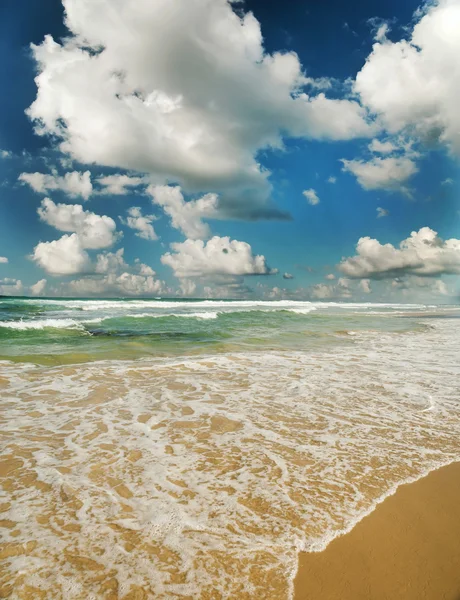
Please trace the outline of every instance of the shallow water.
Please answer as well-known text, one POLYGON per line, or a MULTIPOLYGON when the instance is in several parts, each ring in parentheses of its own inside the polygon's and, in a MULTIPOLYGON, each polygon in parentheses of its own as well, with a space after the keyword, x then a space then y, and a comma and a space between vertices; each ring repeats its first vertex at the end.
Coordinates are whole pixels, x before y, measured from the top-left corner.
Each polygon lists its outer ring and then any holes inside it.
POLYGON ((288 303, 215 303, 143 301, 21 301, 28 307, 15 313, 11 306, 4 310, 0 376, 1 505, 0 596, 15 598, 255 598, 286 599, 291 595, 298 550, 321 550, 337 533, 347 529, 398 484, 460 457, 460 322, 457 307, 288 303))

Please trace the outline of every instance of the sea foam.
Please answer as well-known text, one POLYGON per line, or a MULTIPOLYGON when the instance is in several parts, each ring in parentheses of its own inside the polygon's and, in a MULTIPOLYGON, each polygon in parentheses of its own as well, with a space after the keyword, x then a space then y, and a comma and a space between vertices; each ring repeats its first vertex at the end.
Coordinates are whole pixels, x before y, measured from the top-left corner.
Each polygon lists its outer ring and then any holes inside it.
POLYGON ((346 353, 335 347, 315 352, 293 351, 249 352, 136 361, 110 361, 49 369, 3 363, 0 419, 9 506, 1 517, 12 524, 4 537, 11 551, 6 563, 8 581, 15 582, 18 576, 50 598, 96 597, 114 585, 120 597, 139 588, 149 597, 165 598, 177 596, 233 598, 240 596, 279 600, 291 597, 298 550, 321 550, 331 539, 347 530, 402 482, 414 479, 434 468, 460 458, 460 393, 460 320, 430 320, 431 328, 399 334, 367 331, 351 338, 346 353))

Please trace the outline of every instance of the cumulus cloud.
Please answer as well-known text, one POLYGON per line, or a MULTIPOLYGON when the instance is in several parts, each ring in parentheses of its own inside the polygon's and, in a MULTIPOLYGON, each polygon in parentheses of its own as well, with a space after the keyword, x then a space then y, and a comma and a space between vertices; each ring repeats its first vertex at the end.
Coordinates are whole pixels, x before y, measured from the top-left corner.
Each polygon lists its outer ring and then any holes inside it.
POLYGON ((146 179, 143 177, 130 176, 125 174, 115 174, 113 175, 97 177, 96 182, 99 187, 98 193, 105 195, 126 195, 132 191, 132 189, 146 183, 146 179))
POLYGON ((438 276, 444 274, 460 274, 460 240, 456 239, 442 240, 435 231, 427 227, 422 227, 419 231, 411 233, 410 237, 402 241, 397 248, 390 244, 381 244, 378 240, 367 237, 360 238, 356 247, 357 252, 355 256, 342 259, 337 268, 348 277, 376 279, 399 277, 406 275, 416 275, 428 277, 438 276))
POLYGON ((330 280, 334 280, 336 279, 335 275, 331 273, 332 274, 327 274, 325 277, 325 279, 330 280))
POLYGON ((389 210, 385 209, 381 207, 377 207, 376 212, 377 210, 377 218, 383 218, 389 216, 390 213, 389 210))
POLYGON ((159 239, 151 223, 157 218, 153 215, 142 215, 141 207, 131 207, 128 211, 128 216, 126 219, 120 218, 123 224, 136 231, 135 235, 143 239, 153 241, 159 239))
POLYGON ((386 141, 382 141, 376 138, 374 138, 368 146, 369 150, 374 153, 384 154, 388 154, 394 152, 399 148, 394 143, 388 140, 386 141))
POLYGON ((389 191, 401 191, 406 194, 410 193, 406 185, 408 181, 418 170, 415 162, 406 156, 393 156, 384 158, 376 157, 368 161, 360 160, 350 160, 342 159, 343 166, 343 170, 351 173, 356 176, 359 184, 366 190, 372 190, 383 189, 389 191))
POLYGON ((0 279, 0 294, 7 296, 21 296, 24 292, 24 287, 22 281, 20 280, 9 278, 0 279))
POLYGON ((396 42, 389 41, 385 36, 386 30, 380 30, 382 35, 378 36, 371 53, 355 80, 354 90, 359 96, 363 105, 369 108, 380 120, 390 133, 404 132, 424 142, 438 141, 445 144, 455 154, 460 154, 460 113, 458 109, 458 100, 460 93, 460 71, 458 67, 458 58, 460 54, 460 2, 456 0, 440 0, 426 3, 425 8, 416 13, 417 20, 409 37, 396 42))
POLYGON ((425 293, 445 296, 452 295, 445 282, 440 279, 436 279, 417 276, 410 276, 403 278, 397 277, 391 281, 391 288, 402 291, 405 296, 410 295, 415 292, 418 293, 425 293))
POLYGON ((89 271, 91 267, 89 256, 82 246, 79 236, 75 233, 71 235, 64 235, 60 239, 49 242, 40 242, 34 249, 31 258, 42 268, 50 274, 55 276, 66 275, 70 275, 89 271))
POLYGON ((21 173, 18 179, 22 182, 30 186, 35 192, 44 194, 53 191, 59 190, 72 197, 81 197, 85 200, 88 200, 92 193, 92 187, 90 170, 83 173, 75 171, 67 173, 62 177, 55 173, 51 175, 37 172, 31 173, 21 173))
MULTIPOLYGON (((58 288, 59 293, 64 295, 81 296, 156 296, 170 292, 166 286, 164 281, 156 279, 156 273, 152 268, 138 260, 131 266, 126 263, 124 257, 124 249, 122 248, 114 252, 103 252, 98 255, 94 264, 88 265, 85 276, 61 284, 58 288)), ((73 272, 77 274, 78 270, 73 272)))
POLYGON ((138 262, 137 266, 139 273, 140 274, 146 276, 155 276, 156 274, 155 272, 150 266, 143 263, 140 263, 140 261, 135 261, 138 262))
POLYGON ((38 69, 36 99, 27 111, 39 134, 53 136, 60 141, 60 149, 76 160, 151 174, 158 181, 179 183, 187 193, 212 191, 219 193, 228 213, 243 218, 278 217, 283 215, 270 204, 269 173, 260 166, 256 157, 261 149, 282 147, 282 135, 311 138, 340 140, 372 135, 376 128, 368 120, 366 109, 353 99, 330 99, 323 93, 316 93, 294 52, 266 53, 259 23, 252 13, 236 14, 227 0, 129 0, 116 4, 109 0, 63 0, 69 34, 60 44, 48 35, 40 45, 31 45, 38 69), (303 93, 304 85, 310 85, 314 95, 303 93))
POLYGON ((370 279, 361 279, 359 283, 359 285, 362 291, 367 294, 371 293, 372 291, 370 284, 370 279))
POLYGON ((105 248, 113 245, 118 238, 115 221, 112 218, 105 215, 98 215, 92 212, 83 210, 82 205, 55 204, 50 198, 45 198, 38 209, 38 213, 41 220, 61 231, 66 232, 72 232, 78 234, 79 242, 82 248, 89 249, 96 249, 105 248))
POLYGON ((335 284, 327 284, 321 283, 311 286, 307 291, 307 295, 313 299, 325 300, 334 298, 339 299, 348 299, 352 297, 352 292, 350 289, 350 281, 346 278, 339 278, 335 284))
POLYGON ((251 247, 247 242, 232 240, 228 237, 221 237, 215 236, 206 243, 202 240, 194 240, 188 239, 184 242, 170 244, 173 252, 164 254, 161 258, 162 263, 172 268, 176 277, 181 279, 193 277, 208 277, 221 276, 266 275, 272 273, 266 263, 265 257, 261 255, 254 255, 251 247))
POLYGON ((112 273, 100 278, 92 278, 88 277, 70 281, 65 285, 65 289, 68 295, 83 296, 113 296, 117 297, 124 296, 155 296, 163 294, 166 288, 163 281, 157 280, 150 276, 144 276, 127 272, 119 274, 112 273))
POLYGON ((305 190, 302 192, 308 203, 313 206, 319 204, 320 200, 316 192, 313 188, 309 188, 311 189, 305 190))
POLYGON ((0 264, 5 264, 9 262, 7 257, 1 256, 0 257, 0 264))
POLYGON ((211 234, 209 226, 202 220, 206 218, 218 218, 220 215, 218 208, 218 199, 216 194, 209 193, 197 200, 185 201, 180 187, 176 186, 152 186, 148 188, 147 192, 151 195, 153 203, 162 207, 165 212, 171 219, 171 223, 173 227, 180 230, 188 239, 207 239, 211 234))
POLYGON ((283 275, 283 279, 288 280, 294 279, 294 275, 293 275, 289 273, 285 272, 283 275))
POLYGON ((337 178, 334 176, 329 176, 327 180, 327 182, 331 184, 335 184, 337 182, 337 178))
POLYGON ((44 294, 47 283, 47 279, 41 279, 34 284, 30 286, 29 290, 32 296, 40 296, 44 294))
POLYGON ((180 289, 182 293, 182 295, 191 297, 196 292, 197 286, 195 282, 191 280, 187 279, 182 279, 180 282, 180 289))
POLYGON ((120 272, 123 270, 127 270, 128 266, 124 259, 124 250, 125 249, 121 248, 115 252, 105 252, 98 255, 96 261, 95 267, 94 269, 96 273, 103 274, 120 272))

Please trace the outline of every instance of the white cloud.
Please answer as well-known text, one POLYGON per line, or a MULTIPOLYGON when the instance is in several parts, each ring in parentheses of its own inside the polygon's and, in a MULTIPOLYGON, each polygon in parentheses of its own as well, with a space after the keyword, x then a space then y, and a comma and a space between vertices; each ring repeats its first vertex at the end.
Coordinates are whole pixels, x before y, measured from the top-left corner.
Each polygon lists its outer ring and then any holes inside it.
POLYGON ((337 182, 337 178, 334 176, 329 176, 327 180, 327 182, 331 184, 335 184, 337 182))
POLYGON ((385 209, 381 207, 377 207, 376 212, 377 210, 377 218, 383 218, 389 216, 390 213, 389 210, 385 209))
POLYGON ((210 227, 201 220, 205 218, 218 218, 219 214, 218 207, 218 197, 214 194, 207 194, 199 199, 185 202, 180 186, 150 186, 147 191, 151 195, 153 203, 162 207, 166 214, 170 215, 172 227, 181 230, 185 236, 190 239, 207 239, 211 234, 210 227))
POLYGON ((95 269, 94 267, 95 272, 100 274, 115 273, 120 272, 123 270, 127 270, 128 266, 124 259, 124 248, 121 248, 114 253, 110 252, 105 252, 98 255, 96 259, 95 269))
POLYGON ((174 253, 165 253, 161 258, 162 263, 172 268, 176 277, 181 279, 192 277, 210 277, 222 275, 232 276, 255 275, 266 275, 272 272, 267 266, 265 257, 261 255, 254 255, 251 247, 248 243, 236 240, 232 240, 228 237, 221 237, 215 236, 206 243, 202 240, 193 240, 189 239, 182 243, 174 243, 170 245, 174 253))
MULTIPOLYGON (((135 265, 131 266, 124 261, 124 249, 122 248, 114 252, 103 252, 97 256, 95 264, 87 265, 86 276, 61 284, 58 290, 60 294, 82 296, 156 296, 170 292, 163 281, 156 279, 156 273, 152 268, 136 259, 135 265)), ((73 272, 77 274, 78 270, 73 272)))
POLYGON ((210 191, 219 193, 229 215, 252 218, 281 215, 269 201, 271 187, 256 157, 261 148, 282 147, 282 134, 316 139, 348 139, 372 134, 376 128, 368 124, 367 111, 352 99, 328 99, 323 93, 310 96, 301 92, 302 85, 313 82, 305 77, 297 55, 292 52, 265 53, 259 21, 250 13, 238 17, 227 0, 126 0, 119 4, 108 0, 63 0, 69 34, 60 44, 48 35, 41 45, 32 47, 38 70, 36 99, 28 111, 38 133, 55 135, 61 141, 60 149, 76 160, 152 174, 159 180, 181 184, 187 193, 210 191))
POLYGON ((1 256, 0 257, 0 264, 5 264, 9 262, 7 257, 1 256))
POLYGON ((389 24, 386 22, 382 22, 378 27, 375 32, 374 39, 379 42, 385 42, 387 38, 386 37, 387 34, 390 30, 389 24))
POLYGON ((14 279, 8 278, 1 280, 0 278, 0 294, 7 296, 18 296, 22 295, 24 291, 24 287, 21 280, 14 279))
POLYGON ((285 272, 283 275, 283 279, 288 280, 294 279, 294 275, 293 275, 289 273, 285 272))
POLYGON ((367 294, 371 293, 372 291, 370 284, 370 279, 361 279, 359 283, 359 285, 363 292, 367 294))
POLYGON ((306 199, 309 204, 314 206, 315 205, 319 204, 320 200, 315 190, 311 188, 312 189, 305 190, 302 192, 306 199))
POLYGON ((367 162, 362 160, 350 160, 342 159, 343 169, 355 175, 359 183, 364 189, 369 190, 383 189, 389 191, 402 191, 403 193, 410 194, 406 184, 411 177, 418 171, 416 164, 408 157, 403 156, 401 157, 390 157, 384 158, 376 157, 367 162))
POLYGON ((195 282, 190 280, 191 279, 182 279, 180 282, 180 288, 183 296, 192 296, 196 291, 197 287, 195 282))
POLYGON ((151 223, 157 218, 153 215, 142 215, 140 207, 131 207, 128 211, 128 217, 124 219, 120 217, 121 221, 130 228, 137 231, 135 235, 143 239, 153 241, 159 239, 151 223))
POLYGON ((356 278, 389 278, 406 275, 437 276, 444 274, 451 274, 460 273, 460 239, 451 239, 444 241, 438 237, 437 232, 425 226, 417 232, 412 232, 411 236, 401 242, 398 249, 391 244, 381 244, 378 240, 367 237, 360 238, 356 247, 357 252, 356 256, 344 258, 338 266, 339 270, 349 277, 356 278))
POLYGON ((47 281, 46 279, 41 279, 34 284, 30 286, 29 290, 32 295, 35 296, 39 296, 43 295, 44 292, 46 287, 47 281))
POLYGON ((374 153, 384 154, 388 154, 393 152, 397 150, 398 148, 394 143, 388 140, 386 141, 382 141, 374 138, 368 146, 369 150, 374 153))
POLYGON ((336 279, 335 275, 331 273, 332 274, 327 274, 325 277, 325 279, 330 280, 334 280, 336 279))
POLYGON ((164 282, 156 279, 151 276, 145 276, 126 272, 119 274, 111 273, 100 278, 94 278, 88 277, 68 282, 64 288, 67 294, 78 296, 156 296, 165 293, 166 289, 164 282))
POLYGON ((156 273, 150 266, 143 263, 139 263, 138 266, 139 274, 146 276, 154 276, 157 274, 156 273))
POLYGON ((12 158, 13 154, 11 151, 2 149, 1 151, 0 149, 0 157, 4 159, 12 158))
POLYGON ((347 299, 353 296, 350 290, 350 283, 348 279, 344 278, 339 278, 335 284, 328 284, 320 283, 310 287, 306 291, 307 295, 313 299, 317 299, 322 300, 334 298, 341 299, 347 299))
POLYGON ((90 170, 83 173, 75 171, 67 173, 62 177, 54 173, 51 175, 37 172, 33 173, 21 173, 18 179, 22 182, 29 185, 35 192, 44 194, 52 191, 59 190, 72 197, 81 197, 85 200, 88 200, 92 193, 92 187, 90 170))
POLYGON ((98 192, 99 194, 108 195, 126 195, 132 191, 131 188, 134 188, 146 183, 146 179, 142 177, 131 176, 122 174, 115 174, 113 175, 97 177, 96 182, 101 188, 98 192))
POLYGON ((89 257, 82 245, 79 237, 75 232, 71 235, 64 235, 60 239, 49 242, 41 242, 35 247, 31 258, 42 268, 50 274, 55 276, 75 274, 91 270, 91 265, 89 257))
POLYGON ((391 281, 391 288, 402 292, 404 296, 420 296, 420 294, 435 296, 450 296, 454 295, 447 286, 443 280, 417 276, 409 276, 402 278, 396 278, 391 281))
POLYGON ((379 43, 374 44, 372 52, 356 78, 354 89, 359 95, 363 104, 376 114, 390 133, 404 132, 416 137, 423 142, 437 140, 447 145, 453 153, 460 154, 460 113, 458 109, 458 99, 460 95, 460 71, 458 67, 458 58, 460 54, 460 0, 440 0, 427 3, 423 9, 416 12, 417 21, 409 38, 394 43, 386 39, 384 30, 377 38, 379 43))
POLYGON ((98 215, 92 212, 83 210, 82 205, 55 204, 50 198, 45 198, 38 209, 38 213, 41 220, 54 227, 60 231, 77 233, 82 248, 89 249, 96 249, 105 248, 113 245, 118 238, 115 221, 112 218, 105 215, 98 215))

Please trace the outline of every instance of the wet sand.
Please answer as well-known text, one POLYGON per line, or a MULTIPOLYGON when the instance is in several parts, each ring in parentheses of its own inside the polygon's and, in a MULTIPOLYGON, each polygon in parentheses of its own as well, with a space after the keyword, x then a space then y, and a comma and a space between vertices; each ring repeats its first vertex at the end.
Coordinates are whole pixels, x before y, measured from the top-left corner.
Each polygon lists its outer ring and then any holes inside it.
POLYGON ((426 477, 414 483, 401 486, 394 495, 388 498, 372 513, 355 526, 351 532, 334 540, 322 553, 302 553, 299 562, 299 569, 295 584, 295 600, 460 600, 460 463, 455 463, 431 473, 426 477))

